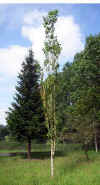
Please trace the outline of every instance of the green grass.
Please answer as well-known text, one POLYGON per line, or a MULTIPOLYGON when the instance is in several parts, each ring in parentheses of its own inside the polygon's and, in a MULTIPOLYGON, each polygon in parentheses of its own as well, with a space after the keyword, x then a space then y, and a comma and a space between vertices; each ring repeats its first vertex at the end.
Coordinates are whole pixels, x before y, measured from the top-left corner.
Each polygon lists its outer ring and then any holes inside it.
MULTIPOLYGON (((0 153, 3 152, 22 152, 20 151, 24 152, 22 151, 27 151, 27 143, 23 143, 13 142, 0 141, 0 153)), ((34 141, 32 144, 32 151, 44 151, 44 147, 45 148, 45 152, 46 151, 50 150, 50 145, 44 144, 34 144, 34 141)))
MULTIPOLYGON (((0 153, 4 153, 15 152, 27 152, 27 143, 23 143, 13 142, 0 141, 0 153)), ((46 153, 47 152, 50 151, 50 145, 48 144, 35 144, 33 141, 32 143, 32 152, 44 152, 44 148, 46 153)), ((56 150, 58 151, 62 151, 66 150, 66 144, 57 144, 56 146, 56 150)), ((68 144, 67 152, 69 149, 69 151, 73 150, 77 149, 76 150, 80 147, 79 146, 77 143, 76 145, 72 144, 68 144)))
POLYGON ((55 157, 55 174, 54 178, 50 178, 50 160, 49 158, 41 159, 41 155, 39 154, 40 155, 40 159, 34 159, 30 160, 30 161, 20 156, 14 157, 0 157, 0 185, 100 185, 100 153, 96 154, 93 150, 89 152, 90 160, 91 161, 87 162, 83 151, 79 151, 79 150, 76 151, 66 145, 66 151, 64 147, 64 155, 55 157))

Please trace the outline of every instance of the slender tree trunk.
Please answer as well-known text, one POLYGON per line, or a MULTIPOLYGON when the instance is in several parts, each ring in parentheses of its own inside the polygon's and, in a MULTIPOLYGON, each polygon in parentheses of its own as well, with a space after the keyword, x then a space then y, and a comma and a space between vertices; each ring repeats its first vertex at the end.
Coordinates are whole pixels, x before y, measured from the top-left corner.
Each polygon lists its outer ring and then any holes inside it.
POLYGON ((89 161, 88 150, 88 146, 86 144, 84 148, 85 152, 86 160, 89 161))
POLYGON ((54 161, 55 147, 55 140, 52 140, 51 143, 51 177, 55 176, 54 175, 54 161))
POLYGON ((98 144, 96 130, 95 132, 95 149, 97 153, 98 151, 98 144))
POLYGON ((54 175, 54 165, 53 162, 54 164, 53 153, 53 143, 51 143, 51 177, 55 176, 54 175))
POLYGON ((98 143, 96 130, 94 122, 93 123, 94 135, 94 141, 95 147, 95 151, 98 152, 98 143))
POLYGON ((89 158, 87 150, 86 152, 85 150, 86 160, 89 161, 89 158))
POLYGON ((28 159, 31 159, 31 139, 28 139, 28 149, 27 147, 28 151, 27 149, 27 155, 28 159))

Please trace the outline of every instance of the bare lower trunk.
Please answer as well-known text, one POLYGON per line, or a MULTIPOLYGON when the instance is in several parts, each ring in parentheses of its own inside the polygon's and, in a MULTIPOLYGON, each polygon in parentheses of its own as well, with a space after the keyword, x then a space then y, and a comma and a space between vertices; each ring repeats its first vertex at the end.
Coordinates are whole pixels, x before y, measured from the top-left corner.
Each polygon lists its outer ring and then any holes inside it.
POLYGON ((85 150, 86 160, 89 161, 88 152, 86 151, 85 150))
POLYGON ((31 141, 32 140, 28 139, 28 148, 27 155, 28 159, 31 159, 31 141))
POLYGON ((86 160, 89 161, 88 150, 88 146, 85 146, 84 151, 85 149, 85 152, 86 160))
POLYGON ((98 151, 98 145, 96 131, 95 133, 95 149, 97 153, 98 151))
POLYGON ((55 148, 55 140, 51 142, 51 177, 55 176, 54 175, 54 160, 55 148))
POLYGON ((98 152, 98 143, 97 136, 97 132, 94 122, 93 123, 94 135, 94 141, 95 147, 95 151, 98 152))
POLYGON ((53 165, 54 161, 53 156, 54 158, 53 153, 53 144, 51 144, 51 177, 55 176, 54 175, 54 163, 53 165))

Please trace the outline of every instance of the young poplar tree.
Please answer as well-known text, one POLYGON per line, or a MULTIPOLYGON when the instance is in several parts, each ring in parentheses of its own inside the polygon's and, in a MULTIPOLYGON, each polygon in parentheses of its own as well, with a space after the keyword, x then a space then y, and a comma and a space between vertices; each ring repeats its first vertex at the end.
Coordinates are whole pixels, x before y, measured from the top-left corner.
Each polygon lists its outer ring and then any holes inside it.
POLYGON ((50 11, 47 16, 43 18, 44 22, 45 34, 45 39, 43 51, 44 51, 45 57, 44 66, 47 77, 47 79, 42 84, 42 97, 44 105, 44 109, 46 121, 46 123, 48 130, 48 136, 50 140, 51 146, 51 176, 55 175, 54 174, 54 156, 55 152, 56 136, 57 123, 56 114, 56 83, 57 77, 58 59, 61 51, 61 47, 57 39, 57 37, 55 34, 55 24, 57 20, 58 12, 57 10, 53 10, 55 11, 50 11))

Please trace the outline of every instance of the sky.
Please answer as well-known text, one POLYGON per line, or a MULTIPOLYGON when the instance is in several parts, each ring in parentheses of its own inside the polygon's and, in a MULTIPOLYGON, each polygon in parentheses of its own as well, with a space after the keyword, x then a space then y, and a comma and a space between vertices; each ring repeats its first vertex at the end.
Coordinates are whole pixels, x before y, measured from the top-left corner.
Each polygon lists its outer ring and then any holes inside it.
POLYGON ((14 100, 13 98, 15 94, 15 87, 17 83, 17 76, 21 68, 21 64, 24 60, 28 53, 28 48, 32 47, 34 54, 34 58, 37 59, 42 68, 44 58, 42 50, 43 49, 45 37, 43 25, 43 16, 46 16, 49 11, 56 9, 58 9, 59 13, 58 20, 55 26, 55 31, 58 39, 62 47, 62 51, 59 60, 60 67, 62 68, 64 64, 68 61, 72 61, 75 54, 83 50, 84 49, 85 41, 86 37, 90 35, 90 34, 94 35, 100 33, 99 17, 100 19, 100 4, 42 4, 38 4, 0 4, 0 124, 6 124, 5 117, 6 117, 6 113, 11 104, 14 100))

